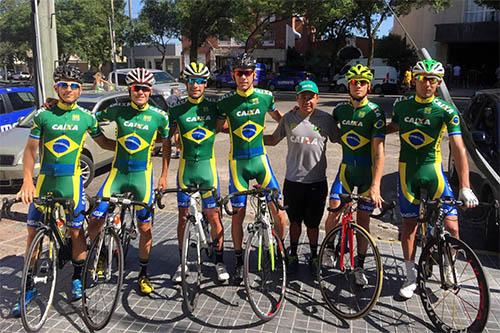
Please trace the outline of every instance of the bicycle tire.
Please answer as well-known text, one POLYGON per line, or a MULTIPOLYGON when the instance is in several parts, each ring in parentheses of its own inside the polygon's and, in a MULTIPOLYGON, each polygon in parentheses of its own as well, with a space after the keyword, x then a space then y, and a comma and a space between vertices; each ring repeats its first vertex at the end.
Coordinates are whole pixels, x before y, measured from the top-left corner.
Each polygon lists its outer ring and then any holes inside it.
POLYGON ((332 312, 339 317, 350 320, 354 319, 361 318, 368 314, 378 301, 382 289, 383 277, 383 269, 382 262, 378 248, 375 242, 367 231, 362 227, 354 223, 349 223, 348 228, 352 228, 354 233, 353 242, 358 242, 356 235, 362 235, 367 242, 367 248, 366 257, 364 265, 364 273, 367 284, 362 286, 356 283, 354 275, 354 268, 350 267, 351 257, 349 249, 345 248, 344 260, 347 267, 342 273, 336 260, 340 253, 336 253, 341 237, 342 225, 338 225, 328 233, 321 245, 319 255, 318 285, 324 300, 332 312), (368 269, 367 261, 371 260, 371 265, 368 269), (337 279, 330 278, 338 275, 337 279), (354 305, 349 305, 356 300, 354 305), (361 304, 357 304, 358 300, 361 304))
MULTIPOLYGON (((479 332, 483 330, 488 320, 490 305, 490 296, 488 282, 482 266, 477 256, 471 248, 464 242, 447 234, 441 244, 442 249, 451 248, 455 251, 455 261, 453 265, 455 272, 451 285, 456 283, 461 285, 446 290, 443 284, 439 271, 439 267, 442 260, 436 252, 439 246, 438 240, 434 238, 430 240, 427 245, 423 250, 419 259, 417 281, 420 291, 420 297, 425 310, 429 318, 435 327, 445 332, 479 332), (461 314, 457 313, 457 320, 462 322, 468 318, 474 318, 474 321, 462 327, 452 326, 445 321, 449 320, 444 315, 444 306, 450 306, 449 304, 453 301, 453 309, 452 314, 455 315, 455 308, 454 295, 462 301, 462 311, 469 307, 475 308, 472 305, 473 301, 469 295, 465 303, 464 298, 456 296, 462 291, 468 292, 472 295, 478 294, 479 298, 477 308, 477 313, 465 313, 461 314), (443 290, 443 300, 439 302, 443 304, 443 315, 441 318, 439 309, 435 309, 440 305, 436 299, 436 294, 439 290, 443 290), (470 270, 464 278, 465 271, 468 265, 470 265, 470 270), (474 276, 477 280, 477 288, 474 282, 474 276), (436 290, 437 284, 441 286, 436 290), (458 268, 463 264, 464 268, 458 268), (427 272, 430 266, 431 271, 427 272), (430 286, 434 284, 434 289, 430 286), (436 308, 432 306, 436 303, 436 308)), ((455 324, 455 318, 451 319, 455 324)), ((445 313, 449 314, 450 310, 445 313)))
POLYGON ((126 207, 120 211, 120 219, 121 223, 120 238, 123 251, 123 256, 125 261, 127 256, 131 240, 130 231, 134 224, 134 219, 135 217, 133 212, 130 207, 126 207))
POLYGON ((95 239, 87 256, 82 276, 83 288, 82 304, 83 320, 89 329, 95 331, 103 329, 109 322, 117 306, 123 282, 123 272, 124 266, 123 251, 119 237, 115 230, 111 227, 106 227, 95 239), (91 303, 97 297, 103 297, 102 304, 109 310, 96 309, 91 303), (108 282, 111 287, 114 285, 116 289, 106 292, 94 292, 98 285, 103 286, 108 282), (99 276, 97 267, 100 257, 104 255, 104 268, 102 276, 99 276), (103 246, 105 250, 98 251, 99 242, 101 237, 105 237, 103 246), (112 257, 110 267, 108 259, 110 254, 112 257), (97 320, 98 315, 102 314, 101 319, 97 320), (110 272, 115 267, 115 273, 110 272), (109 271, 110 275, 106 276, 109 271))
POLYGON ((50 230, 46 229, 40 229, 36 234, 30 246, 23 266, 21 296, 20 302, 21 310, 21 318, 24 329, 29 332, 35 332, 40 330, 44 324, 47 318, 53 301, 57 276, 58 255, 54 236, 50 230), (36 289, 36 303, 34 299, 27 305, 25 301, 26 299, 28 273, 31 267, 35 269, 32 273, 33 284, 36 289), (44 289, 42 284, 38 285, 37 282, 43 282, 44 278, 40 276, 46 270, 49 283, 44 284, 48 287, 44 289), (48 245, 48 258, 44 258, 42 253, 44 245, 48 245), (42 295, 42 290, 48 289, 48 296, 45 300, 42 295), (41 306, 40 316, 36 316, 36 306, 41 306), (35 254, 36 250, 36 262, 30 266, 31 259, 35 254), (46 265, 39 261, 45 259, 46 265), (41 317, 37 321, 36 317, 41 317), (48 241, 45 244, 44 240, 48 241))
POLYGON ((181 259, 181 270, 183 302, 188 312, 191 313, 195 310, 197 303, 201 283, 202 257, 201 259, 200 236, 197 230, 197 226, 190 219, 193 217, 189 216, 188 217, 184 231, 181 259))
POLYGON ((273 271, 272 262, 270 251, 263 251, 261 246, 261 259, 264 258, 261 262, 261 268, 258 264, 259 260, 259 247, 255 248, 253 241, 256 239, 261 244, 259 238, 263 236, 264 229, 260 228, 257 232, 250 232, 247 239, 244 257, 244 269, 243 280, 249 302, 255 314, 263 321, 268 321, 275 317, 283 308, 285 299, 287 278, 286 273, 285 254, 284 247, 280 239, 276 235, 274 229, 272 231, 272 236, 274 240, 274 248, 273 255, 275 258, 275 273, 276 278, 274 290, 276 295, 270 295, 266 290, 262 290, 262 293, 258 295, 258 290, 260 293, 260 285, 267 285, 267 279, 264 279, 265 270, 273 271), (260 276, 263 283, 254 285, 250 280, 252 275, 260 276), (260 271, 264 272, 261 275, 260 271))

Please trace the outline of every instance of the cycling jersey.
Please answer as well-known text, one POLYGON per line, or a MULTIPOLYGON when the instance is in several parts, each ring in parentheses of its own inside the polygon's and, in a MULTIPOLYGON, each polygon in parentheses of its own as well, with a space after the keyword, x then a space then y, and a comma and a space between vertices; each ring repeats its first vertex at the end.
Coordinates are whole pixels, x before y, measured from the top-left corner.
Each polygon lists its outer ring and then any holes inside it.
POLYGON ((38 110, 33 119, 33 124, 30 133, 30 137, 36 139, 41 140, 40 149, 40 160, 41 166, 40 173, 50 176, 65 176, 80 175, 80 165, 79 160, 86 134, 88 131, 93 138, 101 134, 95 117, 88 111, 75 104, 68 106, 61 102, 51 109, 42 109, 38 110))
MULTIPOLYGON (((230 193, 248 189, 250 179, 256 179, 259 184, 265 187, 279 189, 279 185, 270 165, 263 143, 263 132, 265 125, 265 113, 277 111, 272 93, 266 90, 256 88, 252 88, 244 92, 237 90, 222 97, 218 102, 219 118, 226 118, 229 126, 230 143, 229 164, 230 174, 229 189, 230 193)), ((232 207, 246 207, 246 196, 236 196, 231 199, 232 207)))
MULTIPOLYGON (((91 136, 95 137, 101 134, 97 121, 91 113, 75 104, 69 106, 61 102, 50 109, 39 109, 33 118, 33 125, 30 132, 30 137, 41 141, 40 148, 40 156, 41 170, 36 182, 35 196, 40 197, 50 192, 56 197, 66 197, 74 200, 74 214, 71 227, 80 228, 84 219, 82 212, 84 208, 84 196, 80 165, 80 157, 87 131, 91 136)), ((32 203, 29 208, 27 222, 29 227, 37 227, 42 220, 43 215, 32 203)))
POLYGON ((230 150, 229 159, 248 159, 265 154, 265 150, 263 142, 263 132, 265 125, 265 116, 267 112, 272 112, 276 110, 274 98, 271 92, 262 89, 254 88, 244 92, 240 91, 232 92, 222 97, 218 103, 219 117, 227 119, 229 127, 230 143, 230 150))
MULTIPOLYGON (((114 121, 117 127, 117 140, 113 164, 109 174, 99 191, 98 196, 108 197, 117 193, 131 192, 135 200, 151 204, 153 197, 153 177, 151 155, 158 132, 164 140, 168 138, 169 130, 169 123, 167 114, 161 110, 147 104, 140 108, 132 102, 126 105, 115 105, 95 115, 99 121, 105 120, 114 121)), ((102 201, 93 213, 93 217, 102 217, 106 213, 109 203, 102 201)), ((139 221, 145 223, 150 221, 150 216, 146 209, 142 208, 136 212, 139 221)))
MULTIPOLYGON (((336 106, 334 110, 333 115, 339 126, 340 130, 340 139, 343 155, 339 170, 330 191, 330 200, 340 200, 340 194, 347 194, 352 193, 354 187, 358 187, 358 193, 367 197, 372 181, 373 173, 372 166, 373 162, 372 157, 372 147, 371 143, 373 138, 385 139, 385 115, 379 110, 379 106, 365 99, 357 108, 354 108, 351 102, 342 103, 336 106)), ((374 207, 371 203, 365 202, 359 202, 358 209, 365 211, 372 211, 374 207)))
MULTIPOLYGON (((169 111, 171 121, 176 122, 181 142, 181 152, 177 180, 178 185, 181 189, 190 186, 198 186, 203 188, 214 187, 219 191, 214 150, 217 116, 218 118, 216 102, 203 96, 198 99, 188 98, 174 105, 169 111)), ((210 191, 202 193, 202 202, 203 208, 216 208, 216 203, 210 191)), ((182 192, 178 192, 177 198, 178 206, 184 208, 189 207, 190 201, 190 196, 182 192)))
POLYGON ((168 138, 169 132, 169 123, 167 114, 161 110, 147 104, 140 108, 132 102, 130 104, 122 105, 114 105, 102 111, 96 113, 96 118, 100 121, 112 121, 116 122, 117 130, 117 142, 114 159, 112 167, 117 169, 121 172, 143 171, 151 167, 151 153, 154 148, 156 138, 158 131, 163 139, 168 138))
MULTIPOLYGON (((435 199, 454 195, 442 169, 442 159, 440 146, 444 130, 447 129, 449 136, 461 135, 460 118, 457 111, 453 106, 438 98, 432 97, 426 100, 422 99, 417 96, 410 96, 395 102, 393 121, 399 125, 399 132, 401 145, 399 162, 399 199, 402 216, 406 218, 414 218, 418 216, 418 208, 421 189, 426 189, 430 198, 435 199)), ((456 208, 446 207, 447 215, 457 215, 456 208)))

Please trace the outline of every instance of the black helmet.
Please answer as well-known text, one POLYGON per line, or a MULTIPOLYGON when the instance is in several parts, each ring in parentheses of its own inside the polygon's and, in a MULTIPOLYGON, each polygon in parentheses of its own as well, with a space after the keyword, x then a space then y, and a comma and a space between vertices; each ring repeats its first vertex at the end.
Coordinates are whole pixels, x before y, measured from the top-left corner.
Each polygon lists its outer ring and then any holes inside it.
POLYGON ((232 65, 232 69, 240 68, 243 69, 255 69, 256 65, 256 61, 253 57, 246 53, 244 53, 238 56, 237 56, 232 65))
POLYGON ((65 81, 72 81, 77 82, 81 84, 82 83, 82 79, 81 77, 82 75, 80 71, 77 67, 70 65, 59 65, 55 70, 53 74, 53 76, 54 82, 65 81))

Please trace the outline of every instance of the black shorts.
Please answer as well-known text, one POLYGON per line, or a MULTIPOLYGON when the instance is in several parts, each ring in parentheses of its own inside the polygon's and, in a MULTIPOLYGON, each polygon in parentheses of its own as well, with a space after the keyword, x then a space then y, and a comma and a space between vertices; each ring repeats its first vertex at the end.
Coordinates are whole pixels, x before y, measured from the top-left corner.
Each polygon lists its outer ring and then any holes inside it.
POLYGON ((291 223, 303 223, 309 228, 317 228, 320 224, 323 216, 328 190, 327 180, 321 182, 313 183, 305 183, 293 182, 286 179, 283 187, 284 203, 287 207, 287 214, 291 223))

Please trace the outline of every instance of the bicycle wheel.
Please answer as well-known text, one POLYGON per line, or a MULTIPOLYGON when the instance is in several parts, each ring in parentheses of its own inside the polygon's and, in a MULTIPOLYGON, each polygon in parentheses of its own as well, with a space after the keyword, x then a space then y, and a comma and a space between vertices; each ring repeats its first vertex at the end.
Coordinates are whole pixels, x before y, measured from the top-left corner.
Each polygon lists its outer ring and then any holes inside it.
POLYGON ((420 297, 426 312, 436 328, 446 332, 479 332, 483 330, 487 322, 490 308, 490 298, 488 282, 481 264, 474 252, 463 241, 447 235, 441 245, 443 249, 440 257, 439 252, 439 245, 437 239, 432 239, 423 250, 419 260, 417 281, 420 291, 420 297), (445 281, 441 280, 440 266, 443 271, 445 281))
POLYGON ((121 244, 123 251, 123 256, 125 261, 127 256, 130 243, 132 238, 135 239, 137 232, 135 228, 134 219, 134 213, 131 207, 121 208, 120 217, 121 225, 120 236, 121 244))
POLYGON ((319 254, 319 261, 318 281, 320 290, 325 301, 334 314, 345 319, 354 319, 363 317, 371 310, 378 300, 382 288, 383 268, 377 245, 365 229, 353 223, 349 223, 346 229, 346 235, 342 244, 342 226, 337 226, 327 235, 321 246, 319 254), (367 249, 363 266, 358 265, 356 257, 358 244, 362 238, 367 245, 367 249), (344 249, 342 268, 340 258, 342 245, 344 249), (352 236, 352 242, 348 242, 350 232, 352 236))
POLYGON ((195 223, 190 220, 194 217, 190 216, 187 221, 184 232, 182 251, 181 262, 182 269, 181 270, 183 299, 185 307, 190 313, 193 312, 196 306, 201 283, 202 273, 202 265, 200 243, 200 237, 195 223))
POLYGON ((244 259, 244 283, 250 305, 257 316, 262 320, 266 321, 271 319, 276 316, 283 307, 286 288, 286 278, 285 255, 284 248, 282 243, 273 230, 268 249, 264 243, 264 234, 265 230, 261 228, 256 232, 251 232, 248 237, 246 244, 244 259))
POLYGON ((116 308, 120 293, 123 281, 123 253, 119 237, 112 228, 107 227, 95 239, 87 256, 82 277, 83 285, 83 295, 82 299, 83 311, 83 319, 88 328, 92 330, 99 330, 105 327, 109 321, 116 308))
POLYGON ((21 300, 20 300, 22 324, 26 331, 33 332, 40 330, 47 318, 53 300, 57 275, 57 250, 54 237, 50 230, 45 229, 41 229, 36 234, 29 248, 24 264, 22 276, 21 300), (34 292, 36 296, 26 305, 26 293, 34 292), (32 289, 28 284, 28 275, 31 275, 32 289))

